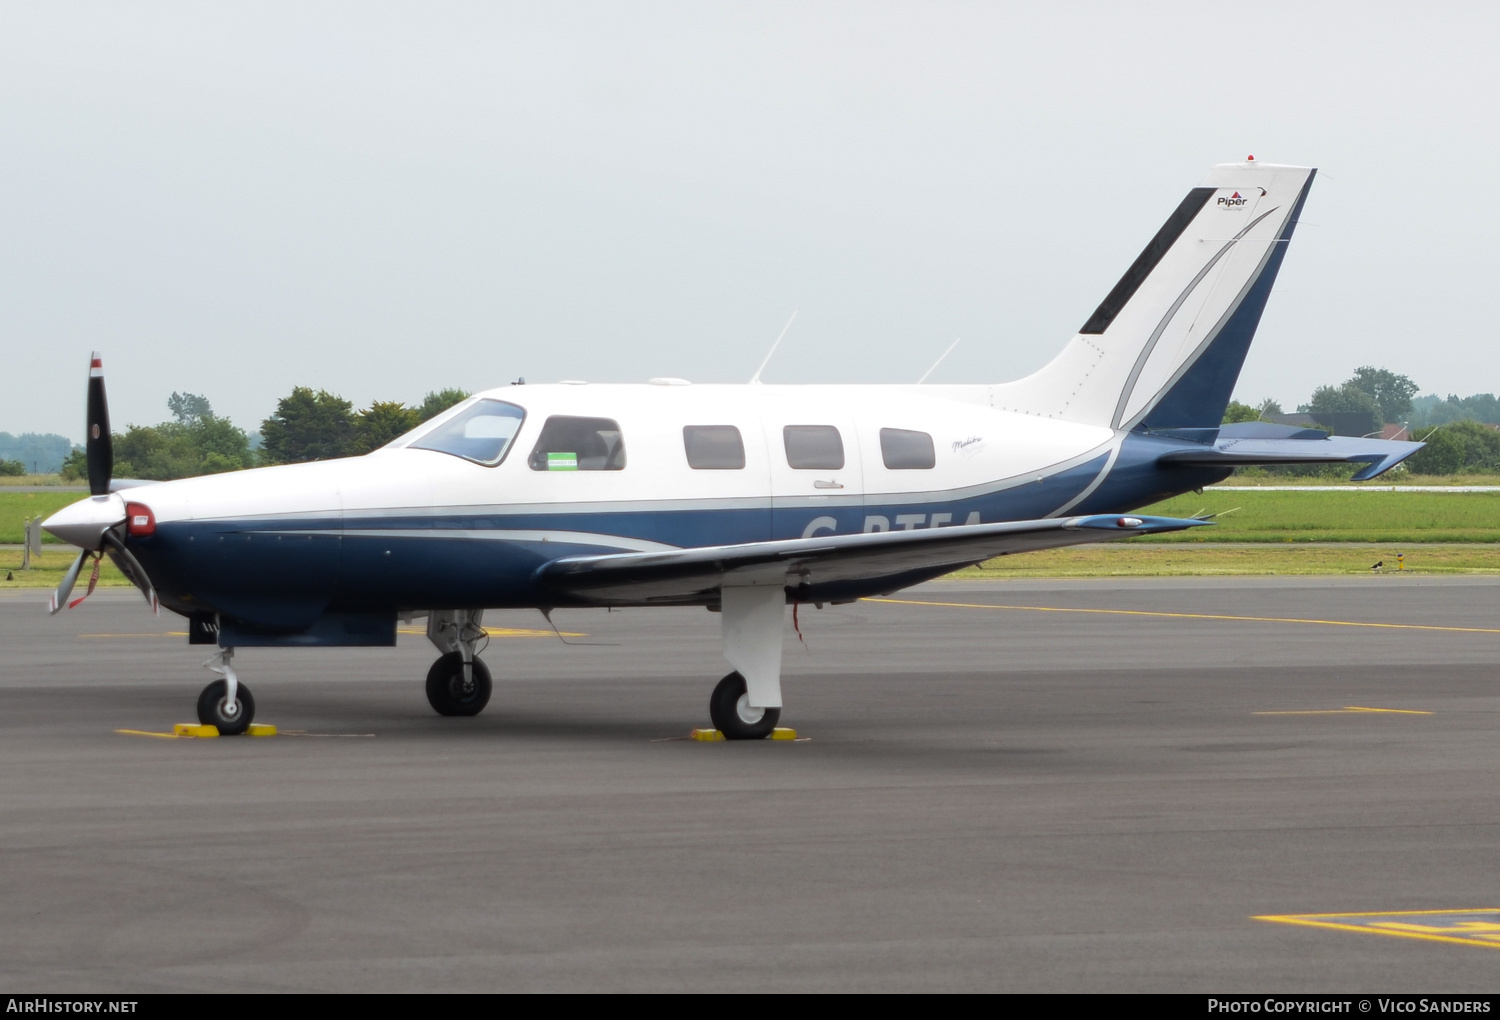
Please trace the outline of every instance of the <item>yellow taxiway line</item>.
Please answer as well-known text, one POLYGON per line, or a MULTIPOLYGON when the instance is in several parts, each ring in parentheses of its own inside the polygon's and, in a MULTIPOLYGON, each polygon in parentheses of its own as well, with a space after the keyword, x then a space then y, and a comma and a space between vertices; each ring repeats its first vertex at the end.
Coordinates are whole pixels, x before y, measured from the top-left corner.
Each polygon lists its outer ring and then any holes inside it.
POLYGON ((1494 634, 1500 634, 1500 628, 1486 628, 1331 620, 1304 618, 1286 618, 1111 609, 963 603, 920 600, 907 600, 881 597, 860 600, 868 602, 974 609, 1115 615, 1163 618, 1337 626, 1389 629, 1494 634))
POLYGON ((1500 915, 1500 911, 1487 908, 1476 910, 1358 912, 1341 914, 1303 915, 1274 915, 1252 916, 1252 920, 1370 934, 1390 936, 1500 949, 1500 924, 1493 921, 1467 921, 1445 927, 1396 922, 1371 921, 1364 924, 1340 923, 1342 919, 1469 915, 1500 915))
POLYGON ((1339 709, 1307 710, 1259 711, 1251 714, 1268 716, 1277 715, 1308 715, 1377 713, 1394 714, 1429 715, 1435 714, 1431 711, 1394 709, 1354 706, 1349 706, 1339 709))
MULTIPOLYGON (((557 636, 549 629, 510 628, 489 628, 484 631, 487 636, 495 638, 515 638, 552 637, 557 636)), ((166 637, 177 638, 187 636, 187 632, 138 632, 136 633, 88 633, 77 635, 83 639, 161 638, 166 637)), ((406 635, 426 635, 425 628, 398 628, 398 633, 406 635)), ((563 638, 583 638, 589 635, 579 632, 560 632, 563 638)))

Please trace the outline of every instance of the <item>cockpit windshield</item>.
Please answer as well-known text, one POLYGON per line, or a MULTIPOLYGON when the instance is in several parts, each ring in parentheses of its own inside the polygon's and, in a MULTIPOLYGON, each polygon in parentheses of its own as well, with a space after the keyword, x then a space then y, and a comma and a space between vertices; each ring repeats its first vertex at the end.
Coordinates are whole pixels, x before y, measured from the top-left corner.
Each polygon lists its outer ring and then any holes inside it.
POLYGON ((519 407, 499 400, 482 399, 410 444, 407 448, 432 450, 449 454, 487 466, 499 464, 504 458, 525 417, 525 411, 519 407))

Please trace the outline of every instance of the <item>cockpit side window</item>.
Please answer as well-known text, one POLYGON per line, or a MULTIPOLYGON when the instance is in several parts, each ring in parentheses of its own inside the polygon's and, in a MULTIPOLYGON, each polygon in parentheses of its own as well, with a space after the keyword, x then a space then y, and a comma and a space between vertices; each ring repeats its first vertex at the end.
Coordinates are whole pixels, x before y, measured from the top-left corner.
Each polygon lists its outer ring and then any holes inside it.
POLYGON ((525 410, 513 404, 483 398, 407 446, 412 449, 423 449, 446 453, 486 466, 497 466, 504 458, 525 417, 525 410))
POLYGON ((575 471, 623 470, 627 462, 622 433, 617 422, 609 419, 562 416, 552 416, 547 419, 530 456, 529 465, 535 471, 575 471))

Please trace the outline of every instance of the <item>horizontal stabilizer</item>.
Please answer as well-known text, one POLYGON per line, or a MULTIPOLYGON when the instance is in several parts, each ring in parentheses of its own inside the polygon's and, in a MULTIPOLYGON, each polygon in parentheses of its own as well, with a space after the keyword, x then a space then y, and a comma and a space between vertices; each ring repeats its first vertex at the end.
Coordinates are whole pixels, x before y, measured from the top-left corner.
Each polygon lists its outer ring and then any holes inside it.
POLYGON ((1095 515, 1089 516, 817 537, 664 551, 567 557, 548 562, 538 570, 538 578, 545 587, 579 600, 601 604, 636 604, 710 601, 722 583, 813 586, 891 577, 913 571, 931 571, 931 577, 999 555, 1103 541, 1139 535, 1172 532, 1206 525, 1207 521, 1138 515, 1095 515))
POLYGON ((1350 463, 1366 465, 1351 477, 1355 481, 1370 480, 1389 470, 1423 447, 1425 443, 1361 438, 1328 436, 1321 431, 1263 422, 1252 422, 1223 426, 1214 445, 1174 451, 1161 457, 1159 463, 1170 466, 1217 467, 1288 464, 1350 463))

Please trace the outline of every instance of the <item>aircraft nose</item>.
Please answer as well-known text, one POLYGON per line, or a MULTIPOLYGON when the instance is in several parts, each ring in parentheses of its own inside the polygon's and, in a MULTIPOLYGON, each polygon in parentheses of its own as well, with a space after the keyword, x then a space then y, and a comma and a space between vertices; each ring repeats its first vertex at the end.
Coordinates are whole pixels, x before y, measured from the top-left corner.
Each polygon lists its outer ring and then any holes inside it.
POLYGON ((88 497, 60 510, 43 522, 42 528, 67 543, 85 549, 98 550, 102 545, 104 532, 124 521, 126 515, 124 500, 118 493, 88 497))

